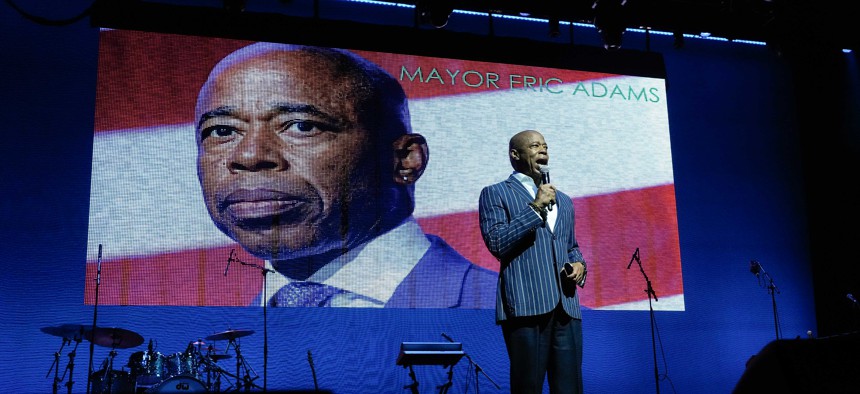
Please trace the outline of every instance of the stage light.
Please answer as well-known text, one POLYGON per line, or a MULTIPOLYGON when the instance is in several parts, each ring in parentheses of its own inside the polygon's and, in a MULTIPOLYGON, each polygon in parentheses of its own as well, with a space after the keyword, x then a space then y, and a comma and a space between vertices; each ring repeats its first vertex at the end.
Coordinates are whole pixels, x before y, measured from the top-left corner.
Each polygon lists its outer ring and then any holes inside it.
POLYGON ((560 34, 560 22, 558 18, 553 16, 549 18, 549 35, 552 37, 558 37, 560 34))
POLYGON ((453 12, 453 0, 419 0, 417 4, 417 10, 422 23, 429 23, 437 28, 442 28, 446 26, 450 16, 453 12))
POLYGON ((623 35, 626 29, 626 19, 624 13, 624 6, 627 0, 595 0, 592 6, 594 13, 594 24, 600 34, 604 44, 604 48, 609 51, 617 50, 621 48, 623 35))
POLYGON ((675 31, 673 34, 674 41, 672 46, 676 49, 680 49, 684 47, 685 42, 683 33, 679 31, 675 31))

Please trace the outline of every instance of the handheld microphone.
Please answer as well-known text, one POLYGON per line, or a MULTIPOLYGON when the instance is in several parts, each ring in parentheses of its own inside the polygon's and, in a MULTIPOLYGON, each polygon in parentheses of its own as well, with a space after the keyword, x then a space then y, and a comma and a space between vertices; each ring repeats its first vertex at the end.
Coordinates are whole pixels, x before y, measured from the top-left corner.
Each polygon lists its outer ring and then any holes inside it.
POLYGON ((233 256, 235 251, 235 247, 233 250, 232 248, 228 258, 226 268, 225 266, 224 276, 227 276, 227 274, 230 264, 233 260, 233 256))
POLYGON ((846 296, 850 301, 856 305, 858 302, 855 298, 852 293, 848 293, 846 296))
POLYGON ((628 264, 627 269, 630 269, 634 260, 637 260, 639 255, 639 248, 637 247, 634 252, 629 263, 628 264))
POLYGON ((452 343, 455 342, 452 338, 445 333, 443 332, 441 335, 447 340, 452 343))
POLYGON ((97 265, 96 282, 98 286, 100 283, 101 270, 102 250, 102 244, 99 244, 98 250, 97 265))
MULTIPOLYGON (((547 165, 539 165, 539 170, 541 173, 541 184, 549 184, 550 182, 550 178, 549 173, 550 167, 547 165)), ((550 212, 552 209, 553 204, 554 206, 554 201, 551 201, 547 208, 550 212)))

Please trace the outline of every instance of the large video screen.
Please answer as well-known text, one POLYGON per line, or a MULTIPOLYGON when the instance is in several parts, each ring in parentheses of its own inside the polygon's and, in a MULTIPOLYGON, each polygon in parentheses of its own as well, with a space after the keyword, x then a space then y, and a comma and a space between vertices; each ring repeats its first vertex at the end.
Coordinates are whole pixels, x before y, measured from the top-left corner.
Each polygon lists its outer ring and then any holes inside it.
POLYGON ((100 34, 98 77, 84 302, 110 305, 257 306, 295 276, 347 290, 350 299, 330 306, 416 308, 494 308, 498 262, 485 248, 478 223, 478 198, 482 188, 508 178, 513 171, 508 158, 508 139, 521 130, 538 130, 547 139, 552 183, 574 199, 576 235, 589 268, 588 285, 579 291, 582 305, 590 309, 647 310, 650 304, 640 269, 660 292, 656 310, 685 310, 665 80, 647 76, 403 54, 341 48, 325 56, 357 56, 365 67, 381 69, 400 85, 408 102, 399 116, 416 137, 401 142, 377 137, 390 121, 355 103, 362 100, 383 108, 389 96, 368 88, 385 77, 362 78, 357 90, 348 72, 325 64, 303 68, 301 76, 274 76, 251 67, 216 84, 208 78, 228 74, 234 58, 248 57, 272 45, 243 40, 104 29, 100 34), (226 105, 206 106, 229 94, 247 97, 281 97, 276 110, 245 111, 226 105), (270 182, 262 187, 230 181, 236 174, 252 174, 270 182), (310 97, 318 104, 292 102, 283 98, 310 97), (278 135, 259 131, 274 124, 278 135))

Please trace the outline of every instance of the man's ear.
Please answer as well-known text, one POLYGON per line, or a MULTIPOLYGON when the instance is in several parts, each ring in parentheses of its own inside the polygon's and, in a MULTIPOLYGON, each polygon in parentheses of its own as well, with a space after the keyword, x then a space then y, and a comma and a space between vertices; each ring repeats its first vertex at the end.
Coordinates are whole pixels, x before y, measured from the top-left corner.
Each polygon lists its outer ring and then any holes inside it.
POLYGON ((423 173, 427 165, 429 158, 429 150, 425 138, 419 134, 405 134, 398 138, 392 145, 394 155, 393 172, 392 174, 395 184, 402 185, 410 185, 417 181, 423 173))

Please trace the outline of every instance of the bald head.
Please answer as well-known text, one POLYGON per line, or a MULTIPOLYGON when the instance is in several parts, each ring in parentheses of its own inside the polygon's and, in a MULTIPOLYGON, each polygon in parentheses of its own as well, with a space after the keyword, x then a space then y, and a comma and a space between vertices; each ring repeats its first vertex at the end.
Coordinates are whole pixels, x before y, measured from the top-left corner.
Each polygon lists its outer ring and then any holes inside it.
POLYGON ((548 164, 549 157, 545 140, 541 133, 535 130, 524 130, 514 135, 509 142, 509 156, 510 162, 514 170, 527 175, 535 179, 540 179, 540 166, 548 164))

